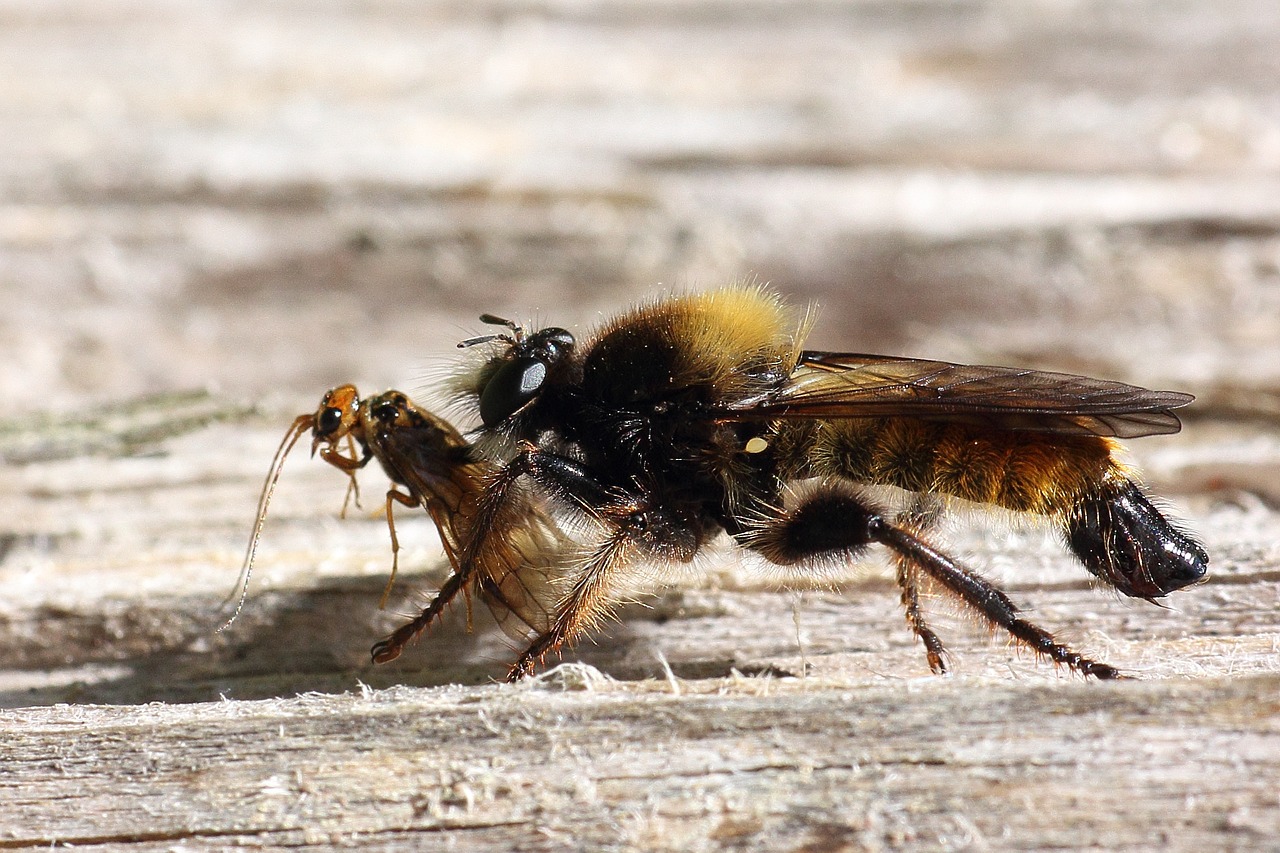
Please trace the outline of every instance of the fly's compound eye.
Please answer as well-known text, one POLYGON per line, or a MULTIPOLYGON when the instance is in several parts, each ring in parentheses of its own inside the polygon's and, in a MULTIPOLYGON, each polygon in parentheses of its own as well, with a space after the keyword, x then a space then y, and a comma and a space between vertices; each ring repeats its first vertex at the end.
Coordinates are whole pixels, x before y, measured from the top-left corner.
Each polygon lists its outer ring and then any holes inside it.
POLYGON ((316 438, 323 438, 333 433, 341 426, 343 418, 343 411, 335 407, 326 407, 317 414, 313 431, 316 438))
POLYGON ((552 369, 571 354, 574 344, 574 337, 565 329, 549 328, 530 336, 515 347, 512 357, 496 369, 480 395, 480 414, 485 427, 492 428, 518 412, 533 401, 541 391, 552 369))

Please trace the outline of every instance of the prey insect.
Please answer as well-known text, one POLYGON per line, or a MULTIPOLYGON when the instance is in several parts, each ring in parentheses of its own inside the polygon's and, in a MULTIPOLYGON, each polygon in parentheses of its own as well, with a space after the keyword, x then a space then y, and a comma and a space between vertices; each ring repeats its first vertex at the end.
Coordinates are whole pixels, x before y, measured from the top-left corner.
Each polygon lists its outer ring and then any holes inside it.
POLYGON ((520 529, 497 532, 466 578, 457 571, 459 543, 468 536, 489 467, 451 424, 412 402, 404 393, 392 390, 362 400, 353 385, 341 385, 325 394, 315 412, 297 416, 279 445, 260 496, 257 516, 239 581, 239 600, 225 629, 241 611, 268 508, 286 458, 301 437, 311 432, 312 452, 350 477, 349 495, 356 490, 356 472, 375 458, 392 483, 386 493, 386 515, 392 550, 392 571, 382 598, 384 605, 397 575, 399 544, 394 521, 394 506, 422 507, 435 522, 443 547, 454 570, 427 610, 395 634, 405 641, 426 629, 461 592, 470 606, 470 593, 476 589, 508 634, 520 639, 549 628, 548 610, 554 579, 546 561, 561 553, 562 537, 548 519, 532 506, 520 506, 520 529))
MULTIPOLYGON (((1174 410, 1192 401, 1189 395, 1064 374, 802 348, 807 323, 765 288, 730 288, 662 299, 632 308, 580 342, 564 328, 527 332, 515 323, 484 315, 500 331, 462 342, 482 355, 455 387, 480 416, 473 446, 490 467, 467 521, 453 524, 456 568, 440 599, 484 575, 495 544, 516 531, 541 528, 549 506, 559 522, 587 531, 579 559, 561 571, 564 592, 508 675, 516 680, 610 615, 631 572, 642 562, 685 564, 721 533, 776 565, 801 575, 856 558, 872 545, 884 546, 892 554, 908 625, 924 646, 930 670, 946 671, 946 649, 920 606, 923 587, 939 589, 1034 653, 1087 676, 1115 678, 1118 670, 1077 652, 1025 618, 1002 590, 928 540, 924 513, 895 514, 871 496, 866 486, 894 487, 920 497, 920 505, 957 500, 1025 513, 1054 522, 1071 551, 1095 578, 1126 595, 1153 600, 1203 579, 1209 560, 1199 543, 1159 513, 1117 455, 1118 439, 1178 431, 1174 410)), ((434 601, 417 620, 373 648, 375 660, 392 660, 440 608, 434 601)))

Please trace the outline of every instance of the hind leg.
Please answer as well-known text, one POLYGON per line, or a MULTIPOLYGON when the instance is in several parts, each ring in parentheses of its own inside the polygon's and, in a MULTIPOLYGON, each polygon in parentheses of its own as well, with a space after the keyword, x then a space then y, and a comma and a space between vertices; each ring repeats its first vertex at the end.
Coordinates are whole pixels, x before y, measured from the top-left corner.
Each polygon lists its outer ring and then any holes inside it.
POLYGON ((899 579, 909 623, 925 645, 932 671, 945 671, 943 644, 920 617, 916 572, 923 575, 956 597, 993 628, 999 628, 1036 653, 1083 674, 1105 679, 1121 677, 1116 668, 1090 659, 1057 642, 1050 633, 1023 619, 1009 598, 988 581, 905 528, 890 522, 879 509, 849 488, 829 483, 805 497, 797 507, 774 511, 738 540, 778 565, 801 566, 837 557, 854 558, 874 543, 890 548, 899 567, 899 579))
MULTIPOLYGON (((895 578, 900 590, 900 598, 908 626, 925 647, 926 655, 931 671, 936 674, 945 674, 948 670, 945 649, 939 637, 928 625, 920 604, 920 571, 914 562, 902 553, 890 549, 895 568, 895 578)), ((918 498, 911 509, 898 515, 896 523, 918 535, 932 526, 940 515, 941 509, 939 502, 918 498)))

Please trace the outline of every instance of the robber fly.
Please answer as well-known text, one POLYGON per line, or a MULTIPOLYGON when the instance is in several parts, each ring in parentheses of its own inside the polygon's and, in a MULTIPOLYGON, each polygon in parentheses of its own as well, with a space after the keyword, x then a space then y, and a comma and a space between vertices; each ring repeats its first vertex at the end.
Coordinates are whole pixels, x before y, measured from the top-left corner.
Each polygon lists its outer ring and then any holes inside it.
MULTIPOLYGON (((456 573, 443 594, 483 572, 495 539, 542 520, 527 513, 545 501, 559 516, 580 520, 591 537, 548 621, 509 671, 514 680, 609 615, 629 571, 640 561, 686 563, 720 533, 771 562, 800 573, 856 558, 873 544, 891 551, 909 627, 922 642, 932 672, 946 671, 945 648, 921 609, 921 583, 939 588, 1034 652, 1088 676, 1114 679, 1117 669, 1076 652, 1025 619, 1001 590, 927 540, 924 511, 892 515, 864 487, 893 486, 935 503, 954 498, 1050 519, 1088 572, 1126 595, 1153 600, 1204 578, 1209 558, 1199 543, 1160 514, 1117 457, 1118 439, 1178 431, 1174 410, 1191 402, 1192 396, 1065 374, 801 348, 809 320, 794 315, 776 294, 762 288, 731 288, 644 303, 607 323, 581 343, 562 327, 527 332, 515 323, 484 314, 481 319, 503 331, 462 342, 483 355, 455 385, 479 414, 475 446, 494 467, 456 544, 456 573)), ((374 646, 374 660, 392 660, 415 633, 409 629, 374 646)))
POLYGON ((550 629, 549 610, 556 594, 549 561, 566 558, 567 541, 544 513, 532 505, 514 504, 507 530, 495 529, 485 548, 474 555, 471 570, 465 575, 457 571, 459 543, 468 537, 491 465, 479 458, 469 443, 451 424, 413 403, 404 393, 392 390, 362 400, 353 385, 341 385, 325 394, 315 412, 297 416, 279 445, 260 496, 257 516, 241 573, 239 601, 224 630, 241 611, 269 504, 286 458, 303 434, 312 433, 312 453, 350 476, 350 493, 356 490, 356 472, 376 458, 392 483, 386 494, 386 514, 392 548, 392 571, 383 595, 384 604, 397 574, 399 545, 394 522, 393 506, 422 507, 433 520, 454 571, 429 608, 395 634, 405 642, 425 630, 461 592, 467 596, 476 589, 508 634, 521 640, 550 629))

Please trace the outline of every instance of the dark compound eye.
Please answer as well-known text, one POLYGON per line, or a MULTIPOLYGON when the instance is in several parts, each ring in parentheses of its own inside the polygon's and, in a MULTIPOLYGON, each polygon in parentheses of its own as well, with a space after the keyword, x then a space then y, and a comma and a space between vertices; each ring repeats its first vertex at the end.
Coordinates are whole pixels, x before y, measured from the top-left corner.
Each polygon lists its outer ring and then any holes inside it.
POLYGON ((553 366, 569 356, 575 343, 573 336, 565 329, 549 328, 540 331, 518 344, 513 357, 498 368, 483 389, 480 399, 480 414, 485 427, 495 427, 533 401, 541 391, 553 366))
POLYGON ((546 379, 548 369, 545 363, 526 358, 506 363, 498 369, 483 390, 480 400, 480 410, 482 421, 486 427, 492 427, 505 420, 536 397, 546 379))
POLYGON ((334 407, 327 407, 317 415, 315 424, 314 431, 317 436, 324 436, 332 433, 338 429, 341 425, 343 417, 343 413, 341 409, 334 407))

